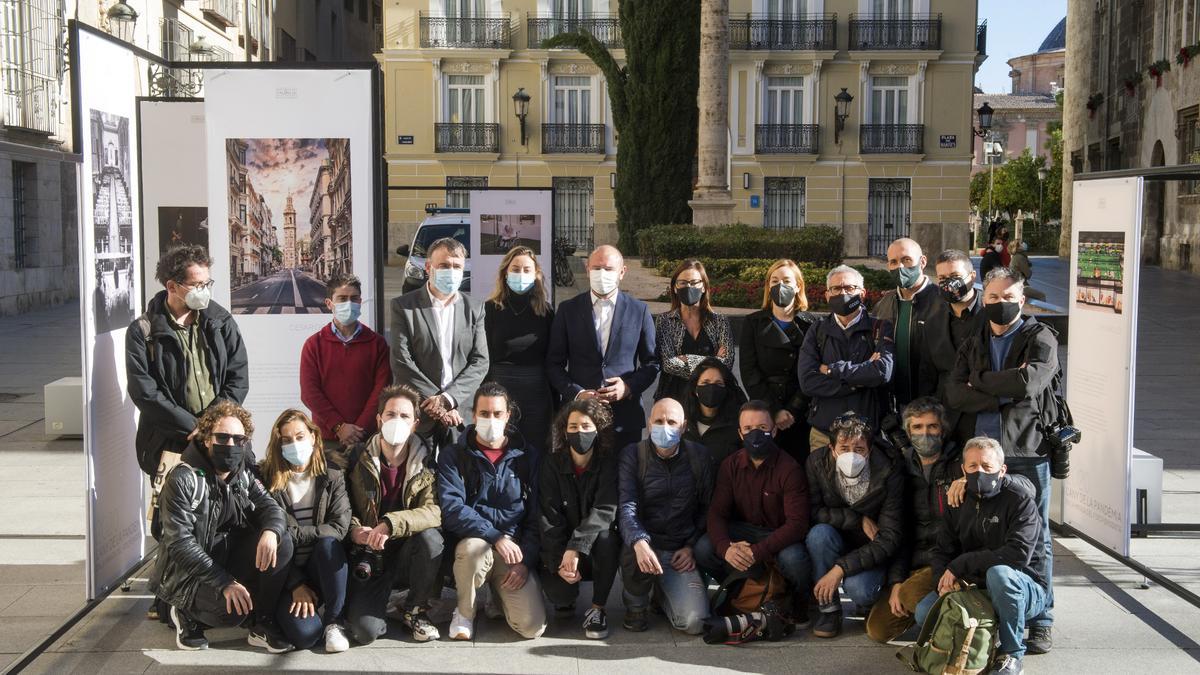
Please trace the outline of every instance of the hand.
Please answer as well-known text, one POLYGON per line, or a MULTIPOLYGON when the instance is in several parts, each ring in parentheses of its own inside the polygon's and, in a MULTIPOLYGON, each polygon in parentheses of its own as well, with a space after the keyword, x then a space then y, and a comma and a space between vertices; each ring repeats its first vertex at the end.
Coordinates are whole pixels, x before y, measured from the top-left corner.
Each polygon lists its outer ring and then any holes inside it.
POLYGON ((253 604, 251 596, 247 588, 235 581, 223 589, 223 593, 226 603, 226 614, 244 616, 253 610, 253 604))
POLYGON ((959 589, 959 585, 956 577, 952 571, 947 568, 938 583, 937 588, 939 595, 942 595, 959 589))
POLYGON ((599 395, 595 390, 581 390, 576 396, 576 400, 584 400, 596 397, 599 395))
POLYGON ((663 575, 663 569, 657 556, 649 544, 648 540, 643 539, 635 543, 634 548, 638 569, 643 573, 658 576, 663 575))
POLYGON ((564 553, 561 563, 557 571, 559 576, 566 582, 570 584, 578 583, 582 578, 578 571, 579 554, 576 550, 567 549, 564 553))
POLYGON ((351 539, 354 544, 361 546, 367 546, 369 536, 372 532, 372 529, 364 526, 354 528, 351 532, 351 539))
POLYGON ((450 410, 444 414, 443 418, 444 422, 443 423, 447 426, 457 427, 463 424, 463 419, 457 410, 450 410))
POLYGON ((495 551, 507 565, 512 566, 522 563, 523 559, 523 553, 519 546, 507 536, 503 536, 494 543, 495 551))
POLYGON ((716 358, 721 359, 725 359, 728 353, 728 348, 725 344, 718 349, 716 354, 716 358))
POLYGON ((441 396, 432 396, 421 402, 420 409, 430 417, 438 417, 445 411, 444 400, 441 396))
POLYGON ((528 577, 528 568, 522 563, 518 563, 510 566, 509 571, 501 583, 501 587, 506 590, 514 591, 519 590, 525 585, 528 577))
POLYGON ((315 616, 316 612, 316 608, 319 600, 314 591, 305 584, 302 584, 294 589, 292 593, 292 601, 288 611, 292 616, 303 619, 315 616))
POLYGON ((900 600, 900 596, 901 584, 896 584, 892 586, 889 599, 889 606, 893 615, 898 618, 910 616, 910 614, 903 606, 900 600))
POLYGON ((950 507, 957 508, 964 502, 966 494, 966 478, 962 477, 952 482, 947 491, 947 502, 950 507))
POLYGON ((813 593, 817 601, 821 605, 827 605, 832 603, 840 583, 844 575, 844 571, 840 565, 834 565, 834 567, 821 578, 816 584, 813 589, 813 593))
POLYGON ((373 550, 380 551, 384 549, 391 534, 390 524, 385 520, 379 523, 373 528, 368 533, 365 544, 373 550))
POLYGON ((877 361, 881 358, 881 354, 878 352, 874 352, 876 353, 873 353, 869 360, 872 361, 877 361))
POLYGON ((690 572, 696 568, 693 550, 689 547, 682 547, 673 554, 671 560, 671 565, 674 570, 678 572, 690 572))
POLYGON ((199 430, 198 428, 192 430, 188 435, 186 440, 190 442, 198 436, 199 430))
POLYGON ((819 372, 824 375, 829 375, 831 371, 828 365, 822 364, 819 368, 819 372))
POLYGON ((349 423, 342 423, 339 427, 336 435, 340 443, 344 445, 352 444, 361 441, 364 430, 362 427, 349 423))
POLYGON ((262 532, 259 539, 256 551, 256 568, 260 571, 266 571, 276 566, 276 558, 278 543, 278 537, 274 531, 267 530, 262 532))
POLYGON ((749 546, 746 542, 732 542, 726 552, 724 558, 727 563, 737 571, 747 571, 754 563, 754 556, 749 546))
POLYGON ((619 401, 625 398, 629 395, 629 390, 625 382, 620 377, 615 377, 606 379, 606 386, 597 391, 597 395, 603 400, 611 402, 619 401))
POLYGON ((775 426, 780 430, 786 430, 795 424, 795 417, 788 410, 779 410, 774 417, 775 426))
POLYGON ((879 529, 877 524, 873 520, 866 516, 862 516, 862 528, 869 540, 874 541, 878 535, 879 529))

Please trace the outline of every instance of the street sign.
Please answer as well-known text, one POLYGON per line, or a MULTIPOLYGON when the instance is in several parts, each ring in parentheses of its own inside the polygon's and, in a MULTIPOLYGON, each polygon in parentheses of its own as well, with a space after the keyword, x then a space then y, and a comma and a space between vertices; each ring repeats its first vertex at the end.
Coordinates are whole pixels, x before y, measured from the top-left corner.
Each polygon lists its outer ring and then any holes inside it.
POLYGON ((944 134, 939 136, 939 144, 941 148, 956 148, 956 134, 944 134))
POLYGON ((750 195, 750 208, 760 208, 760 199, 759 195, 750 195))
POLYGON ((398 144, 403 145, 414 145, 414 136, 410 135, 399 135, 398 138, 398 144))

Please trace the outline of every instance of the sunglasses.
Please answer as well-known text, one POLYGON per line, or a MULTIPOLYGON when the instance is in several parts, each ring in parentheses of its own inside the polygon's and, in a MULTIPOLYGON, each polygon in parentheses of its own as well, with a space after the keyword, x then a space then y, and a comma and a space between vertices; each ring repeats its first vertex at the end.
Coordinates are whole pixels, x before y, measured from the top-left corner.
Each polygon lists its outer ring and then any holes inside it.
POLYGON ((864 417, 853 412, 846 412, 834 418, 832 424, 845 424, 853 422, 857 422, 864 425, 870 425, 869 421, 864 417))
POLYGON ((220 445, 242 447, 250 440, 247 436, 239 434, 232 434, 220 432, 215 432, 212 435, 216 443, 220 445))

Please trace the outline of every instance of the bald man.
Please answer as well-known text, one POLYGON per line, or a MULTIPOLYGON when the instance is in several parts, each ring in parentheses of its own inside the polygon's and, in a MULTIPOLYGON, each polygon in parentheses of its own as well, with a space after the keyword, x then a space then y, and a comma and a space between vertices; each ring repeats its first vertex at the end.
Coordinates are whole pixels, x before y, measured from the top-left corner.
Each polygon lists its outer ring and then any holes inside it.
POLYGON ((601 245, 588 258, 590 291, 567 300, 559 306, 552 326, 547 356, 547 375, 551 384, 564 400, 596 397, 609 403, 613 410, 617 448, 639 442, 644 426, 644 412, 641 405, 641 394, 654 383, 660 369, 656 355, 654 324, 647 305, 618 289, 627 269, 620 251, 610 245, 601 245))
POLYGON ((871 313, 876 317, 893 323, 895 345, 894 368, 892 386, 898 409, 919 397, 937 395, 938 382, 929 369, 922 375, 921 369, 921 348, 926 328, 941 316, 943 321, 948 308, 936 285, 924 273, 928 261, 919 244, 911 238, 900 238, 891 243, 887 251, 887 266, 897 287, 884 294, 871 313))

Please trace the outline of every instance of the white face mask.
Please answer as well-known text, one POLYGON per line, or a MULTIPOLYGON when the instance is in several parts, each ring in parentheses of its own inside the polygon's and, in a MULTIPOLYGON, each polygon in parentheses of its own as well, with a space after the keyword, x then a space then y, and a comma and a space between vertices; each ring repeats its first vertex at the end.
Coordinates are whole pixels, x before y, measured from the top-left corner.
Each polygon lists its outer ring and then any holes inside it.
POLYGON ((195 288, 189 289, 184 299, 186 305, 189 309, 198 311, 206 309, 210 303, 212 294, 211 288, 206 287, 204 288, 195 288))
POLYGON ((282 456, 288 463, 295 467, 303 467, 307 465, 313 453, 314 448, 312 439, 302 439, 291 443, 283 444, 281 447, 282 456))
POLYGON ((398 418, 392 418, 383 424, 380 431, 383 440, 392 446, 399 446, 404 444, 408 439, 412 431, 412 426, 408 421, 398 418))
POLYGON ((589 273, 590 286, 592 291, 601 296, 606 296, 617 289, 620 280, 618 271, 608 270, 591 270, 589 273))
POLYGON ((503 439, 506 425, 506 421, 498 418, 477 418, 475 422, 475 430, 480 440, 491 446, 495 446, 503 439))
POLYGON ((866 457, 855 452, 845 452, 837 457, 836 462, 836 466, 843 479, 849 484, 857 484, 866 465, 866 457))

